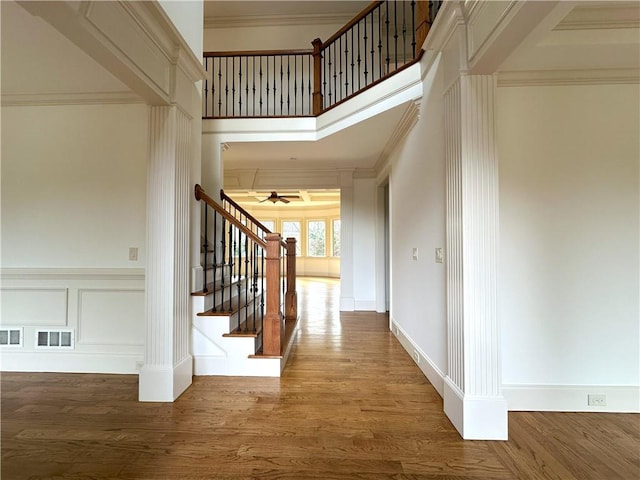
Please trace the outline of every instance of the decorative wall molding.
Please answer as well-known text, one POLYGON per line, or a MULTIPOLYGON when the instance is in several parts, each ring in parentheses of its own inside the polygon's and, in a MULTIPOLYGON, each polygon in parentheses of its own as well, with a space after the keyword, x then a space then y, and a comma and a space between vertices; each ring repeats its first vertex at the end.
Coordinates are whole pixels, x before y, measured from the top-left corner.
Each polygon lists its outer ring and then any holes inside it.
POLYGON ((629 2, 625 4, 617 4, 611 1, 608 5, 584 5, 576 7, 553 29, 557 31, 566 30, 620 29, 633 28, 640 28, 640 10, 637 3, 629 2))
POLYGON ((391 154, 395 149, 404 139, 415 125, 419 119, 420 109, 422 99, 420 99, 409 103, 404 113, 384 147, 378 159, 374 168, 375 172, 381 172, 385 167, 391 154))
MULTIPOLYGON (((190 48, 157 2, 110 2, 92 1, 82 2, 79 8, 67 2, 39 2, 19 1, 21 5, 33 15, 40 17, 51 25, 148 103, 154 105, 167 105, 189 97, 183 93, 184 86, 175 81, 179 70, 189 77, 191 82, 190 88, 195 88, 194 83, 206 76, 200 60, 190 48)), ((190 111, 192 105, 182 105, 190 111)))
POLYGON ((80 345, 109 346, 136 346, 142 348, 144 344, 144 332, 141 320, 138 328, 132 328, 135 318, 143 319, 144 313, 144 289, 140 288, 78 288, 77 293, 77 329, 76 342, 80 345), (137 298, 139 305, 139 310, 136 316, 135 307, 135 302, 131 302, 132 298, 137 298), (89 333, 93 330, 93 336, 89 333), (103 327, 108 324, 108 328, 103 327))
POLYGON ((2 268, 0 271, 0 280, 6 281, 9 280, 104 280, 108 281, 119 280, 144 280, 145 272, 143 268, 2 268))
POLYGON ((3 93, 1 97, 2 106, 42 106, 65 105, 88 105, 111 104, 136 104, 145 103, 141 97, 132 92, 121 91, 123 92, 60 92, 38 93, 3 93))
POLYGON ((555 70, 521 71, 511 71, 499 72, 498 77, 498 87, 554 86, 577 85, 605 85, 628 84, 640 84, 640 69, 632 68, 619 68, 617 69, 577 69, 555 70))

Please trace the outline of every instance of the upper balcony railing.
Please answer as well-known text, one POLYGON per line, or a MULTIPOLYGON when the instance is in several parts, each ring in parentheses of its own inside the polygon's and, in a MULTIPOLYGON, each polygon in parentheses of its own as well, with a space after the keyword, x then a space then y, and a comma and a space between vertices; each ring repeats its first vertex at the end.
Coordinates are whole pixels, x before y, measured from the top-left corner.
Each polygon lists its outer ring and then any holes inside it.
POLYGON ((325 42, 315 38, 312 50, 209 52, 204 53, 204 64, 207 74, 203 87, 203 118, 271 117, 316 116, 375 85, 419 60, 423 42, 442 2, 438 1, 413 1, 385 0, 372 3, 325 42))

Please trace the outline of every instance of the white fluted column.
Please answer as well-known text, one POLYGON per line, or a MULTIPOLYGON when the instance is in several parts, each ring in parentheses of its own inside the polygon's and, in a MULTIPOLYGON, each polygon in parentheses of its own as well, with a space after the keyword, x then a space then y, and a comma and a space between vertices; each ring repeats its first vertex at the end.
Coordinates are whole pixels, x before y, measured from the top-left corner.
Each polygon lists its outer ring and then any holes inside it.
POLYGON ((150 144, 147 185, 146 299, 145 361, 140 373, 139 384, 139 401, 173 401, 192 383, 192 358, 190 354, 189 280, 189 203, 191 192, 190 184, 191 134, 191 119, 176 106, 159 106, 150 108, 150 144))
POLYGON ((498 166, 495 124, 495 77, 490 75, 462 75, 445 93, 446 192, 447 224, 447 278, 448 374, 445 380, 444 411, 465 439, 507 440, 507 405, 501 393, 500 352, 497 306, 498 173, 498 166))

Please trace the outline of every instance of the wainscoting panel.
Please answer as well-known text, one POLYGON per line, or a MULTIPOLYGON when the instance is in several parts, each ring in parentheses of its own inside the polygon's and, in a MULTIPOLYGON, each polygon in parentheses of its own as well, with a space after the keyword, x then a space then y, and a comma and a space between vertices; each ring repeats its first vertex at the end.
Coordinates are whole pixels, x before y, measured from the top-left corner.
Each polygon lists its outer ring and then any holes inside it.
POLYGON ((144 329, 144 269, 37 269, 0 269, 0 278, 2 282, 2 316, 0 320, 0 328, 21 328, 23 333, 20 346, 0 346, 2 364, 0 370, 5 371, 76 372, 89 373, 136 373, 143 359, 144 329), (38 332, 63 331, 70 333, 75 341, 63 348, 38 346, 38 332))
POLYGON ((79 289, 78 294, 78 322, 77 343, 83 345, 136 345, 142 347, 144 343, 144 323, 140 320, 144 318, 144 290, 104 289, 79 289))
POLYGON ((2 314, 0 322, 6 326, 31 326, 35 325, 50 326, 65 326, 67 321, 68 293, 68 288, 43 288, 33 287, 27 288, 13 287, 6 287, 5 281, 1 290, 1 310, 2 314))

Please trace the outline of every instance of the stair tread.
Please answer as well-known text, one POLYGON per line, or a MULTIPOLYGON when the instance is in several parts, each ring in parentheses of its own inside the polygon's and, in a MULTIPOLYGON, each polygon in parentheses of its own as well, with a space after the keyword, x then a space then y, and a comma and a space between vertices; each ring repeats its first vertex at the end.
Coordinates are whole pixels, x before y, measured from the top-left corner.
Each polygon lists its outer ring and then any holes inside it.
MULTIPOLYGON (((262 292, 256 292, 256 294, 251 297, 246 305, 244 304, 238 306, 234 300, 232 308, 231 310, 219 307, 221 306, 216 307, 216 311, 213 311, 213 308, 206 311, 197 313, 196 316, 229 316, 233 315, 237 313, 241 310, 246 307, 248 308, 252 306, 255 300, 260 298, 262 292)), ((251 316, 248 318, 252 318, 252 314, 251 316)))

